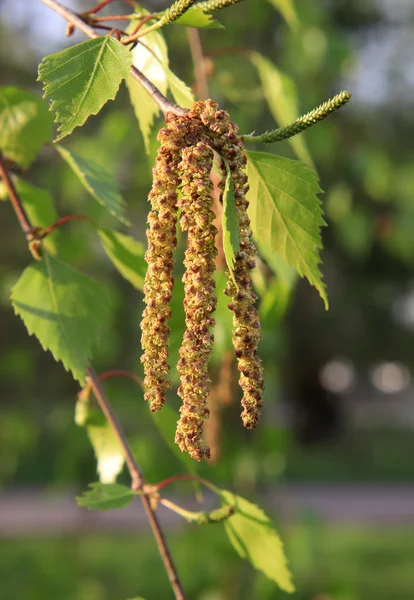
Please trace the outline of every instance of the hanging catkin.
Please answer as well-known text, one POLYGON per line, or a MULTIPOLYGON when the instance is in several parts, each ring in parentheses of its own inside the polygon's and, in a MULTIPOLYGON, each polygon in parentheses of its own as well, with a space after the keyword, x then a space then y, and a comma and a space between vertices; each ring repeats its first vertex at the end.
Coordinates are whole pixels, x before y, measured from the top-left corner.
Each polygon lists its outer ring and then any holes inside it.
POLYGON ((212 184, 210 177, 213 161, 213 153, 208 144, 200 142, 194 147, 190 147, 183 150, 180 166, 182 186, 179 206, 182 211, 180 222, 183 231, 188 231, 188 243, 184 263, 187 268, 183 278, 185 293, 184 305, 186 329, 180 351, 180 359, 178 365, 181 383, 177 394, 184 400, 180 410, 181 416, 178 422, 175 441, 183 452, 187 450, 196 461, 210 457, 210 451, 202 438, 203 424, 209 413, 207 406, 210 380, 208 374, 208 362, 211 354, 214 339, 211 330, 214 324, 212 314, 216 308, 215 284, 213 276, 215 267, 214 260, 216 255, 215 238, 217 230, 213 224, 215 216, 212 210, 212 184))
POLYGON ((141 358, 144 368, 145 399, 150 402, 151 411, 161 410, 165 400, 165 394, 170 387, 168 357, 168 341, 170 330, 168 323, 171 316, 170 302, 174 284, 173 273, 173 252, 176 245, 177 197, 177 187, 179 182, 178 169, 181 148, 184 142, 185 128, 182 132, 175 129, 176 121, 160 130, 158 137, 160 144, 153 172, 153 182, 149 197, 151 208, 148 218, 147 240, 148 246, 145 258, 148 265, 144 286, 144 301, 146 305, 141 323, 142 334, 141 339, 143 354, 141 358))
MULTIPOLYGON (((264 385, 262 364, 257 352, 257 347, 261 337, 260 321, 254 305, 257 299, 252 282, 251 271, 254 267, 256 250, 252 237, 249 218, 247 214, 248 202, 246 195, 249 188, 245 171, 247 160, 244 154, 244 143, 242 138, 237 135, 237 126, 231 122, 228 113, 219 109, 216 103, 209 100, 203 102, 198 102, 193 106, 192 113, 198 116, 209 130, 215 148, 228 162, 234 185, 236 207, 240 230, 240 251, 236 257, 234 272, 237 285, 229 278, 225 294, 232 298, 228 306, 233 313, 233 343, 240 373, 239 384, 243 391, 242 406, 242 422, 247 429, 256 428, 261 411, 264 385)), ((226 169, 222 167, 223 177, 226 169)))
MULTIPOLYGON (((255 265, 255 250, 247 213, 248 203, 246 196, 248 189, 243 139, 237 135, 237 128, 228 115, 211 100, 196 102, 187 116, 168 116, 166 127, 160 131, 158 138, 161 144, 153 172, 153 186, 149 196, 152 208, 148 218, 148 249, 146 255, 148 266, 144 288, 146 307, 141 325, 146 394, 145 398, 150 401, 151 411, 159 410, 164 403, 166 392, 170 387, 168 357, 169 320, 171 315, 169 304, 173 288, 173 252, 176 245, 177 209, 181 209, 180 226, 188 235, 188 244, 184 262, 186 271, 183 277, 185 293, 184 305, 186 329, 181 347, 178 367, 181 383, 177 393, 183 400, 175 439, 181 450, 186 451, 197 460, 209 458, 210 452, 203 439, 203 424, 209 414, 207 403, 209 388, 208 363, 212 352, 214 319, 212 315, 216 306, 214 274, 216 253, 212 187, 210 176, 213 163, 213 149, 227 161, 234 185, 235 203, 240 232, 240 250, 236 255, 234 270, 235 283, 230 277, 225 293, 232 298, 229 307, 233 314, 233 343, 240 373, 239 383, 243 391, 242 418, 244 426, 249 429, 256 426, 261 412, 263 389, 263 369, 256 350, 261 336, 259 319, 254 305, 257 298, 253 290, 251 271, 255 265), (178 187, 182 193, 179 201, 177 193, 178 187)), ((223 164, 222 169, 225 178, 226 172, 223 164)))

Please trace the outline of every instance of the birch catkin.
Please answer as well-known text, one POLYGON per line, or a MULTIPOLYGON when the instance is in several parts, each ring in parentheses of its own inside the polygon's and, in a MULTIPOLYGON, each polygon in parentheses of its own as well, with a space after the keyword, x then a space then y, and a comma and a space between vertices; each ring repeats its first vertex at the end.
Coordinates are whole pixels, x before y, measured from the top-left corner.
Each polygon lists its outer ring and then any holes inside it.
POLYGON ((214 259, 217 253, 215 238, 217 230, 213 224, 215 216, 212 210, 212 184, 210 177, 213 161, 213 153, 209 145, 200 141, 196 146, 184 149, 179 169, 182 173, 182 197, 179 203, 182 213, 180 221, 182 229, 188 232, 188 243, 184 262, 186 269, 183 279, 185 286, 185 298, 184 303, 186 328, 180 353, 178 367, 181 383, 177 394, 184 400, 180 410, 181 416, 178 422, 175 440, 182 451, 187 450, 194 459, 199 460, 210 457, 210 451, 202 438, 203 424, 209 413, 207 406, 207 399, 209 391, 208 362, 210 358, 214 339, 211 330, 214 324, 212 314, 216 308, 215 284, 213 276, 215 268, 214 259))
POLYGON ((234 185, 236 210, 240 229, 240 250, 236 255, 234 270, 235 284, 230 278, 225 293, 232 298, 228 306, 233 313, 233 343, 240 373, 239 383, 243 391, 243 425, 250 430, 257 425, 262 406, 263 384, 263 369, 256 350, 261 336, 259 319, 254 305, 257 298, 253 290, 251 271, 255 265, 255 250, 247 213, 248 203, 246 196, 248 189, 243 139, 237 135, 237 128, 228 115, 211 100, 196 102, 187 116, 168 116, 166 127, 160 131, 158 138, 161 144, 153 172, 153 186, 149 196, 152 208, 148 220, 148 249, 146 255, 148 267, 144 288, 146 307, 141 325, 146 394, 152 411, 161 409, 170 386, 168 358, 169 319, 171 315, 169 305, 173 287, 173 253, 176 243, 177 209, 181 209, 180 226, 188 235, 188 243, 184 262, 186 269, 183 279, 185 291, 184 305, 186 329, 181 347, 178 367, 181 383, 177 393, 183 400, 175 440, 182 451, 187 451, 197 460, 210 458, 210 451, 203 439, 203 424, 209 413, 207 406, 209 387, 208 365, 213 345, 213 315, 216 305, 214 274, 216 253, 212 187, 210 177, 213 161, 212 147, 228 162, 234 185), (178 201, 177 190, 180 185, 182 197, 178 201))
POLYGON ((257 426, 261 411, 264 385, 262 364, 257 352, 257 347, 261 337, 260 321, 254 305, 257 297, 253 290, 251 271, 254 267, 256 250, 252 237, 249 218, 247 214, 248 202, 246 196, 248 189, 247 177, 244 171, 247 161, 243 152, 244 148, 243 139, 237 135, 237 126, 231 122, 228 113, 219 109, 216 103, 208 100, 194 104, 192 112, 200 117, 204 125, 209 129, 216 150, 228 161, 235 190, 235 201, 240 230, 240 251, 236 257, 234 272, 237 285, 229 278, 225 293, 232 298, 228 308, 233 312, 233 343, 240 373, 239 384, 243 391, 242 406, 242 420, 245 427, 251 429, 257 426))
POLYGON ((171 316, 170 302, 174 283, 173 276, 173 251, 176 245, 176 237, 178 169, 181 148, 183 143, 183 134, 175 131, 168 126, 160 130, 157 138, 161 143, 153 170, 153 182, 149 197, 151 208, 148 218, 148 226, 147 233, 148 247, 145 258, 148 265, 144 286, 144 301, 146 305, 141 324, 142 335, 141 342, 144 353, 141 358, 144 368, 145 399, 150 402, 151 411, 161 410, 165 400, 165 394, 170 387, 168 357, 168 341, 170 330, 168 323, 171 316))

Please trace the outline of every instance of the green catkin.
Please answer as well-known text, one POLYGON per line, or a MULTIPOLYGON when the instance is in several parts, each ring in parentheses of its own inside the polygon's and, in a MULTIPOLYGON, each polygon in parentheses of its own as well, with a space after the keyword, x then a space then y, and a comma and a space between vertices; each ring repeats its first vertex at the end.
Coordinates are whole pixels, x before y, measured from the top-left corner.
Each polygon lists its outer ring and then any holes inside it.
POLYGON ((243 0, 205 0, 207 1, 197 3, 197 8, 202 8, 204 12, 212 12, 220 10, 227 7, 238 3, 243 0))
POLYGON ((209 145, 200 141, 196 146, 185 148, 182 153, 182 160, 179 167, 181 173, 182 195, 179 204, 181 211, 180 223, 183 231, 188 231, 188 243, 184 262, 186 269, 183 279, 185 290, 185 299, 184 303, 186 328, 180 352, 178 367, 181 383, 177 394, 184 400, 180 410, 181 415, 178 422, 175 440, 182 451, 188 451, 193 458, 199 461, 210 457, 210 451, 202 437, 204 420, 210 415, 207 406, 210 380, 208 374, 208 362, 211 355, 214 338, 211 330, 214 325, 213 313, 216 307, 215 284, 213 276, 215 268, 214 259, 217 253, 215 238, 217 230, 213 224, 215 216, 212 208, 213 200, 212 195, 213 187, 210 177, 213 161, 213 152, 209 145))
POLYGON ((195 4, 196 0, 177 0, 170 8, 166 10, 162 18, 163 25, 169 24, 173 22, 181 16, 194 4, 195 4))
POLYGON ((302 132, 310 127, 326 118, 345 104, 351 99, 351 95, 349 91, 342 91, 331 99, 299 118, 293 123, 281 128, 256 136, 252 135, 244 136, 248 139, 256 142, 271 143, 288 139, 302 132))
POLYGON ((211 138, 215 148, 228 162, 234 183, 236 208, 240 227, 240 251, 236 257, 234 271, 237 287, 230 278, 225 293, 232 298, 229 307, 233 314, 233 343, 240 373, 239 383, 243 391, 242 406, 242 420, 245 427, 251 429, 257 426, 261 410, 264 385, 262 364, 257 352, 257 347, 261 337, 260 321, 254 305, 257 297, 253 290, 251 271, 254 267, 256 250, 252 237, 249 218, 247 214, 248 202, 246 196, 248 185, 245 170, 247 160, 244 153, 244 140, 237 135, 237 126, 231 122, 226 112, 218 109, 218 105, 210 100, 195 103, 190 114, 200 118, 205 126, 209 129, 211 138))
POLYGON ((178 167, 185 131, 175 131, 169 124, 158 133, 158 139, 161 143, 153 171, 153 182, 149 197, 151 208, 148 218, 148 226, 147 233, 148 247, 145 257, 148 267, 145 278, 144 289, 144 301, 146 305, 141 323, 142 336, 141 341, 143 352, 141 359, 144 369, 145 400, 150 401, 150 409, 154 412, 160 410, 164 403, 166 393, 170 387, 168 357, 168 341, 170 330, 168 323, 171 316, 170 302, 174 283, 173 276, 173 251, 176 245, 177 199, 178 167))

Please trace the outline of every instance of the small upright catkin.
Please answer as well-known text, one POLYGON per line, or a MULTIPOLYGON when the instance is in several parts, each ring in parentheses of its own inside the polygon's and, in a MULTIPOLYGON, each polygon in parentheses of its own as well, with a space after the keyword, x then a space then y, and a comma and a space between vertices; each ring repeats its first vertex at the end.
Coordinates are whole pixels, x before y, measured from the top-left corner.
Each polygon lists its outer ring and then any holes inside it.
POLYGON ((169 123, 157 134, 160 144, 153 172, 153 182, 149 197, 151 208, 148 218, 147 240, 148 246, 145 258, 148 265, 144 286, 144 301, 146 305, 141 323, 142 334, 141 339, 143 354, 141 358, 144 368, 145 399, 150 402, 150 411, 159 411, 164 404, 166 392, 170 387, 168 357, 168 341, 170 330, 168 323, 171 316, 170 302, 174 284, 173 275, 173 251, 176 245, 177 201, 177 188, 179 183, 178 168, 181 149, 184 143, 186 127, 177 130, 177 120, 169 123))
POLYGON ((188 232, 188 243, 184 262, 186 269, 183 279, 185 291, 184 301, 186 329, 180 351, 180 359, 178 365, 181 383, 177 393, 184 400, 180 410, 181 415, 177 425, 175 441, 182 451, 188 451, 193 458, 199 461, 210 457, 210 451, 202 437, 204 420, 209 416, 207 401, 209 390, 208 362, 211 355, 214 338, 211 330, 214 324, 212 314, 216 308, 215 283, 213 276, 215 268, 214 259, 217 253, 215 238, 217 230, 213 224, 215 216, 212 210, 213 199, 212 192, 213 187, 210 177, 213 161, 213 151, 207 143, 199 142, 196 146, 185 148, 182 153, 182 160, 179 166, 181 172, 182 194, 179 205, 182 211, 180 221, 182 230, 188 232))
MULTIPOLYGON (((216 103, 209 100, 197 102, 193 107, 191 113, 198 117, 209 130, 214 147, 228 162, 234 185, 236 207, 240 230, 240 251, 236 256, 234 273, 237 286, 230 277, 225 293, 232 298, 228 306, 233 313, 233 343, 240 373, 239 383, 243 391, 242 406, 242 420, 245 427, 251 429, 257 426, 262 407, 262 401, 264 386, 262 363, 257 353, 257 347, 261 337, 260 321, 254 305, 257 299, 252 282, 251 271, 255 266, 256 249, 253 241, 249 218, 247 214, 248 202, 246 194, 249 189, 245 169, 247 161, 244 151, 244 140, 237 135, 237 126, 231 122, 228 113, 219 109, 216 103)), ((225 178, 225 166, 221 169, 225 178)))

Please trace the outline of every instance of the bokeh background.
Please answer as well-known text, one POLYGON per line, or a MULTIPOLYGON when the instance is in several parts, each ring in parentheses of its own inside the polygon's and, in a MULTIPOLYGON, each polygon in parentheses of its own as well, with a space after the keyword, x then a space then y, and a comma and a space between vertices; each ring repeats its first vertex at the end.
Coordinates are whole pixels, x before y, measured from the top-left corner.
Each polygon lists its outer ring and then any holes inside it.
MULTIPOLYGON (((219 405, 208 434, 215 448, 216 464, 201 466, 200 473, 220 485, 258 501, 275 520, 282 535, 296 583, 298 600, 411 600, 414 596, 414 394, 413 379, 414 341, 414 144, 414 3, 410 0, 326 0, 319 2, 295 0, 296 18, 288 24, 277 9, 284 1, 250 0, 219 13, 226 29, 201 31, 211 96, 230 112, 242 132, 263 131, 276 126, 258 77, 246 50, 259 51, 291 79, 297 89, 301 114, 345 88, 353 91, 352 102, 331 118, 302 135, 321 179, 327 226, 324 230, 323 271, 330 299, 329 313, 310 284, 287 277, 278 303, 265 317, 262 348, 267 380, 264 416, 259 429, 248 434, 241 429, 237 394, 227 406, 219 405)), ((0 437, 0 600, 116 600, 141 595, 149 600, 172 597, 151 534, 137 505, 133 511, 102 517, 77 509, 74 496, 97 478, 95 460, 84 430, 73 423, 77 385, 26 330, 9 305, 10 289, 30 259, 11 207, 0 203, 0 299, 2 311, 0 347, 1 404, 0 437)), ((237 557, 219 527, 195 528, 161 513, 189 597, 203 600, 274 599, 284 595, 237 557)), ((115 101, 65 141, 66 146, 115 172, 124 192, 135 236, 144 241, 146 202, 156 141, 150 158, 146 156, 140 131, 124 88, 115 101)), ((78 222, 55 234, 61 258, 110 284, 113 308, 106 336, 96 351, 95 369, 126 368, 139 374, 139 326, 142 298, 110 265, 89 224, 78 222)), ((0 83, 42 92, 36 80, 40 58, 73 42, 64 37, 66 24, 38 1, 2 0, 0 4, 0 83)), ((113 381, 107 387, 148 481, 157 481, 184 469, 159 435, 137 390, 129 382, 113 381)), ((82 213, 105 225, 108 219, 50 147, 45 149, 26 175, 29 181, 52 192, 59 215, 82 213)), ((188 83, 195 81, 185 28, 167 28, 171 68, 188 83)), ((178 486, 172 492, 187 505, 192 504, 190 487, 178 486)), ((265 150, 295 157, 287 141, 265 150)), ((66 1, 76 10, 91 8, 94 2, 66 1)), ((218 352, 213 367, 218 370, 227 353, 218 352)), ((158 10, 167 5, 148 1, 146 8, 158 10)))

